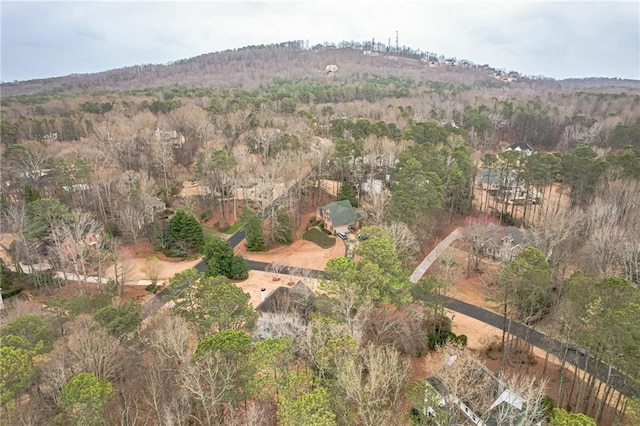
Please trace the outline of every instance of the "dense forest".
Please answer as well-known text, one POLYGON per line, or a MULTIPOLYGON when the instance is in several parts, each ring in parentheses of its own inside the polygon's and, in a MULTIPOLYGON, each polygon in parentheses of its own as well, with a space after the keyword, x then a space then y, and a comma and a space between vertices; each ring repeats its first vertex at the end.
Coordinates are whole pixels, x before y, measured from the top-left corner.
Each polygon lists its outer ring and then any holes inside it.
POLYGON ((527 381, 525 358, 533 353, 533 345, 506 327, 492 349, 498 351, 505 381, 526 400, 525 408, 500 411, 501 424, 635 424, 640 421, 640 322, 640 81, 610 79, 558 80, 524 75, 437 54, 365 41, 309 46, 297 41, 208 54, 164 65, 143 65, 99 73, 1 84, 1 142, 2 322, 0 348, 2 417, 12 424, 155 424, 348 425, 449 424, 459 416, 450 401, 427 413, 425 379, 415 367, 428 353, 455 352, 461 361, 440 375, 447 389, 472 406, 483 407, 483 391, 468 385, 476 356, 463 349, 469 336, 456 336, 443 298, 452 279, 446 272, 412 282, 409 274, 447 228, 461 226, 467 276, 480 276, 505 323, 519 322, 567 344, 559 360, 561 376, 550 397, 543 380, 527 381), (287 301, 268 313, 255 310, 241 284, 250 272, 247 261, 218 236, 244 228, 248 251, 262 251, 294 241, 294 233, 325 197, 347 201, 365 213, 349 256, 329 260, 317 285, 300 303, 287 301), (154 296, 157 274, 151 258, 146 267, 150 296, 144 303, 123 296, 133 271, 126 249, 144 243, 166 258, 204 259, 203 270, 188 269, 172 277, 164 293, 154 296), (604 377, 571 367, 571 347, 589 354, 589 359, 611 367, 604 377), (516 233, 520 236, 516 251, 494 244, 516 233), (323 182, 335 183, 337 195, 324 193, 323 182), (195 196, 185 196, 186 187, 198 188, 195 196), (73 289, 71 296, 55 293, 62 288, 73 289))

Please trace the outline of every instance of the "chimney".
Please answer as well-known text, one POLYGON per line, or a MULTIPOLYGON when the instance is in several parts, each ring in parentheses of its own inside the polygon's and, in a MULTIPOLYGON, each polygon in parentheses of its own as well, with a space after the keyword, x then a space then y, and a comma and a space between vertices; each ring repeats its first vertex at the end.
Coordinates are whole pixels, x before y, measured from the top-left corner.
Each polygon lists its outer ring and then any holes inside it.
POLYGON ((266 288, 261 288, 260 293, 261 291, 261 301, 264 302, 266 298, 266 288))

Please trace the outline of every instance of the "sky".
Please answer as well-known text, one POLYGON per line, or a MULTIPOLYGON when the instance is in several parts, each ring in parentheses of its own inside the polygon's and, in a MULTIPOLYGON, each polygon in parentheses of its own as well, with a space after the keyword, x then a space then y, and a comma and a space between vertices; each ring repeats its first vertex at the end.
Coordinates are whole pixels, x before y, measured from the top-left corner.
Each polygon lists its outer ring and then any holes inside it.
POLYGON ((0 4, 1 28, 0 80, 4 82, 95 72, 139 64, 162 64, 207 53, 253 45, 276 43, 293 40, 308 40, 311 45, 326 42, 338 43, 343 40, 387 42, 390 37, 394 45, 397 30, 399 45, 436 53, 523 74, 556 78, 605 77, 640 79, 640 1, 477 1, 426 1, 390 0, 386 1, 316 0, 288 1, 269 0, 252 2, 234 1, 149 1, 127 2, 121 1, 95 2, 9 1, 1 0, 0 4))

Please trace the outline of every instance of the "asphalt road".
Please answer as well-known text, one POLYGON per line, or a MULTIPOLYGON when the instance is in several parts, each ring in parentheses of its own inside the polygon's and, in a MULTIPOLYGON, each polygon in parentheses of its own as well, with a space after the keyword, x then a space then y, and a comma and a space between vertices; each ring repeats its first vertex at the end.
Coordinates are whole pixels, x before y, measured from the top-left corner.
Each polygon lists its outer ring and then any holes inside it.
MULTIPOLYGON (((609 375, 611 385, 617 390, 628 396, 640 397, 640 390, 637 383, 633 383, 632 379, 607 364, 600 361, 586 353, 572 349, 566 350, 567 346, 561 342, 518 322, 507 320, 506 326, 510 333, 544 350, 548 351, 561 359, 564 355, 567 362, 596 376, 599 380, 606 382, 609 375)), ((504 317, 488 310, 472 305, 460 300, 442 296, 443 304, 449 310, 460 313, 498 328, 502 330, 505 325, 504 317)))

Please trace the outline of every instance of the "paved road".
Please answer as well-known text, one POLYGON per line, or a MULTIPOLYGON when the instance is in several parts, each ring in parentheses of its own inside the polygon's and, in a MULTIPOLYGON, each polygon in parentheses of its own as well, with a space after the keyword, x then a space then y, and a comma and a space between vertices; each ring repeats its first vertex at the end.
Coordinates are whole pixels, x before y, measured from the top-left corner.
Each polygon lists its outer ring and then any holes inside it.
MULTIPOLYGON (((472 305, 460 300, 442 296, 443 304, 447 309, 457 312, 501 329, 506 326, 511 334, 529 342, 535 346, 550 352, 561 359, 565 352, 566 347, 563 343, 529 327, 515 321, 505 321, 504 317, 488 310, 472 305)), ((606 364, 585 353, 581 353, 575 350, 568 350, 565 358, 567 362, 597 376, 601 381, 605 382, 609 374, 611 374, 610 382, 614 388, 626 395, 640 397, 640 389, 637 383, 633 383, 632 379, 606 364)))

